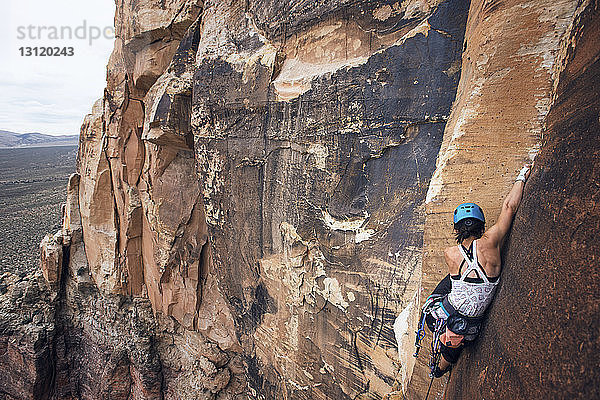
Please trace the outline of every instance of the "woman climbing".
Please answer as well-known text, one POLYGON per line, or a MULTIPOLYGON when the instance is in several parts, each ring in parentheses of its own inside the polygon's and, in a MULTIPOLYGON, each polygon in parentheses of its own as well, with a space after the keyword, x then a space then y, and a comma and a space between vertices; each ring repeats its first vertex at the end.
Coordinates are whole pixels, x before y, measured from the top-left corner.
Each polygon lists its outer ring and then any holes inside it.
POLYGON ((501 270, 501 249, 521 200, 524 186, 530 172, 530 165, 525 165, 517 177, 514 185, 503 204, 497 223, 486 231, 484 213, 476 203, 463 203, 454 210, 454 232, 458 246, 446 248, 444 254, 449 273, 437 286, 426 303, 424 310, 425 321, 435 337, 439 337, 439 364, 432 366, 432 375, 439 378, 446 373, 457 360, 465 345, 473 341, 479 333, 483 316, 492 300, 499 282, 501 270))

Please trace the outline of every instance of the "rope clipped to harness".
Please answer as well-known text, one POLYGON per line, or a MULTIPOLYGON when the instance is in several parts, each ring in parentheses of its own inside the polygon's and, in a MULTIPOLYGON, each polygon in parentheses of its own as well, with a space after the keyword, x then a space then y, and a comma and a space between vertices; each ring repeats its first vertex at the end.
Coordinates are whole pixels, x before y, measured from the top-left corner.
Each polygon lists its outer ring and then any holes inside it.
MULTIPOLYGON (((430 359, 428 365, 430 369, 429 375, 431 379, 425 399, 426 400, 428 399, 433 382, 435 378, 434 371, 439 367, 439 363, 441 359, 441 353, 440 338, 446 327, 446 321, 441 319, 436 319, 436 321, 433 332, 434 332, 431 345, 430 359)), ((439 305, 443 296, 430 295, 427 299, 422 309, 416 332, 415 345, 416 349, 413 355, 416 359, 422 346, 421 343, 426 334, 425 328, 427 315, 431 314, 439 305)))
MULTIPOLYGON (((427 299, 422 309, 420 318, 416 333, 415 344, 415 352, 413 355, 416 359, 418 356, 422 345, 421 343, 426 334, 425 328, 426 318, 434 309, 438 307, 443 296, 430 295, 427 299)), ((433 337, 431 345, 430 359, 428 365, 430 369, 430 377, 434 378, 434 372, 439 365, 441 358, 441 354, 440 337, 444 331, 446 326, 445 320, 440 319, 436 319, 433 337)))

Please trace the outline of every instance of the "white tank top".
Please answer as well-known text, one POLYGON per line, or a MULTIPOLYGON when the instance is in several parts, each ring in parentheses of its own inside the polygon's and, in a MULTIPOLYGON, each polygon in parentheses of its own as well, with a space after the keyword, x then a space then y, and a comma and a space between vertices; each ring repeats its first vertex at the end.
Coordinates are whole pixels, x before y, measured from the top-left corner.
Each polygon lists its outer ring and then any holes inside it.
POLYGON ((472 261, 460 244, 458 247, 468 266, 461 275, 459 279, 451 279, 452 287, 451 291, 448 296, 448 300, 454 308, 462 314, 469 317, 478 317, 484 314, 486 309, 492 301, 499 279, 491 283, 478 263, 477 254, 476 239, 473 243, 473 257, 472 261), (471 271, 476 271, 479 276, 483 281, 479 283, 468 282, 464 280, 471 271))

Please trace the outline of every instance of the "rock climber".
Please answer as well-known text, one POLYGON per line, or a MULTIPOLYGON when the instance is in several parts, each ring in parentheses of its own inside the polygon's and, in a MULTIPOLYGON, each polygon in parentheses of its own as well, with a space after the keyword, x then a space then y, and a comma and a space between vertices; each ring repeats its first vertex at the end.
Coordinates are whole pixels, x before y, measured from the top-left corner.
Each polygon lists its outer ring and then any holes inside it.
POLYGON ((460 204, 454 211, 454 232, 458 246, 446 248, 444 254, 449 273, 437 286, 430 297, 437 298, 437 303, 426 317, 426 322, 430 330, 434 331, 435 321, 441 319, 445 322, 440 339, 440 348, 441 356, 439 364, 432 373, 436 377, 440 377, 450 370, 452 365, 456 363, 464 347, 472 342, 479 333, 483 316, 492 300, 499 282, 501 270, 501 250, 517 209, 521 201, 524 185, 529 176, 531 164, 523 167, 504 202, 497 222, 489 229, 485 231, 485 219, 482 209, 475 203, 460 204))

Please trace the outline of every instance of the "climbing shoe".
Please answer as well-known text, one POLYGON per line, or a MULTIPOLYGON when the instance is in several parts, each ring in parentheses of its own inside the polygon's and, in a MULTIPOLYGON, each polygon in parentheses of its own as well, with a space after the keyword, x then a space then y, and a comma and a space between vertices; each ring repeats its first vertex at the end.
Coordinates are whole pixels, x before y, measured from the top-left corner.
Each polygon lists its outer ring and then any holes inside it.
POLYGON ((449 371, 450 371, 452 367, 451 366, 446 369, 442 370, 438 367, 440 366, 436 366, 433 372, 433 376, 436 378, 440 378, 441 377, 449 371))

